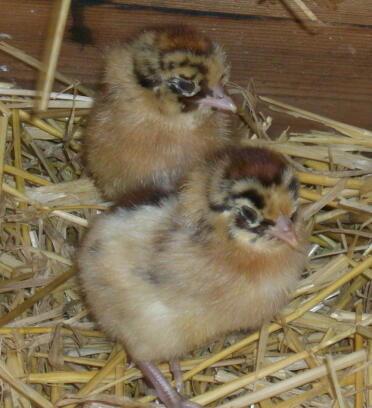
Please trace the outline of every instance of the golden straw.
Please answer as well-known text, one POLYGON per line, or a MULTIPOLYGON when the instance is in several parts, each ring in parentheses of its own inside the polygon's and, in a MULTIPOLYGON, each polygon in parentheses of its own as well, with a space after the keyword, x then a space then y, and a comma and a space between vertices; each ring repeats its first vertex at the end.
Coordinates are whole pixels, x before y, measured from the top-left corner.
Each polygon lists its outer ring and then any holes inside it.
POLYGON ((38 406, 44 408, 53 408, 53 404, 51 403, 43 397, 36 391, 32 388, 28 386, 14 376, 12 374, 8 369, 4 361, 0 359, 0 377, 4 382, 8 384, 18 392, 24 396, 38 406))
POLYGON ((42 289, 38 291, 32 296, 19 305, 14 309, 1 318, 0 319, 0 328, 16 318, 17 317, 45 296, 51 292, 63 283, 72 277, 76 274, 76 270, 73 266, 65 272, 59 276, 53 281, 42 289))
MULTIPOLYGON (((88 383, 77 392, 77 395, 89 394, 105 377, 113 371, 115 367, 119 364, 126 358, 126 352, 122 349, 108 361, 104 367, 98 371, 96 375, 90 379, 88 383)), ((77 404, 73 404, 66 407, 67 408, 74 408, 77 404)))
POLYGON ((0 198, 2 195, 2 183, 5 164, 4 165, 5 159, 5 149, 7 132, 8 124, 8 117, 6 116, 0 116, 0 198))
MULTIPOLYGON (((241 408, 246 407, 259 401, 266 398, 281 394, 281 393, 308 383, 325 376, 327 373, 327 368, 324 364, 319 367, 314 368, 306 371, 293 377, 265 388, 256 392, 244 395, 224 404, 220 405, 221 408, 241 408)), ((339 370, 344 369, 357 363, 362 362, 367 360, 367 354, 365 350, 361 350, 361 351, 340 357, 334 361, 334 369, 339 370)))
POLYGON ((59 54, 61 46, 71 0, 54 0, 52 15, 49 21, 49 32, 47 35, 43 60, 41 66, 37 88, 37 92, 40 97, 35 99, 35 110, 45 111, 47 109, 49 97, 53 84, 59 54))

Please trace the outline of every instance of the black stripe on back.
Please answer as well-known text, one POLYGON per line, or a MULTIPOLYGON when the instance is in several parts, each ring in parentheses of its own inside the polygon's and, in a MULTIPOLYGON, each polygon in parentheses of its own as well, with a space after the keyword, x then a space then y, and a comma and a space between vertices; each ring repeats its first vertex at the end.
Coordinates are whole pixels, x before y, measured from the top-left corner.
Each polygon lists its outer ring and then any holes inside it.
POLYGON ((164 199, 168 198, 177 193, 159 189, 157 188, 145 187, 126 193, 124 193, 120 199, 116 203, 114 209, 119 208, 124 208, 129 210, 136 209, 137 207, 146 205, 159 206, 164 199))

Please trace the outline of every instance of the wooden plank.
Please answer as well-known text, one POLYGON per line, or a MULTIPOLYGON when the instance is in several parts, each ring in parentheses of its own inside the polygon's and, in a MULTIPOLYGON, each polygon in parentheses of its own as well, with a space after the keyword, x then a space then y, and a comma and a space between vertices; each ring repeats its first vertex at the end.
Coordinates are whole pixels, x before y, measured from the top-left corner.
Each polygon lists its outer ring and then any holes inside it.
MULTIPOLYGON (((48 20, 52 9, 52 2, 38 1, 30 1, 22 0, 17 3, 17 10, 15 10, 14 3, 2 0, 2 3, 7 3, 7 6, 1 6, 1 20, 8 23, 2 25, 0 31, 0 40, 8 42, 12 45, 41 60, 42 56, 44 43, 43 39, 47 33, 48 20)), ((36 86, 37 72, 16 59, 0 53, 0 81, 12 82, 25 86, 30 86, 32 82, 34 90, 36 86)))
MULTIPOLYGON (((130 7, 140 9, 145 7, 154 11, 171 12, 171 10, 181 12, 181 10, 198 12, 205 15, 215 16, 221 18, 231 18, 244 19, 244 16, 251 16, 281 19, 292 19, 293 15, 290 10, 296 10, 298 7, 294 0, 279 1, 239 0, 205 0, 197 2, 193 2, 186 0, 172 0, 171 2, 162 0, 113 0, 109 2, 130 10, 130 7)), ((361 0, 321 0, 315 1, 303 0, 304 4, 324 23, 330 23, 346 25, 372 25, 372 2, 368 2, 361 0)))
MULTIPOLYGON (((62 47, 58 70, 66 75, 79 79, 85 84, 93 87, 98 84, 101 68, 100 51, 108 44, 122 40, 146 26, 183 23, 199 28, 225 47, 232 66, 231 80, 244 86, 252 78, 259 94, 276 98, 308 110, 362 127, 372 129, 371 101, 372 96, 372 26, 346 25, 326 27, 317 34, 311 35, 290 19, 237 19, 153 11, 120 9, 113 6, 91 6, 84 9, 84 26, 91 30, 93 45, 81 45, 71 40, 72 17, 68 21, 64 43, 62 47)), ((12 36, 11 44, 38 58, 42 55, 42 42, 47 23, 51 2, 38 0, 18 0, 16 14, 11 7, 2 9, 2 18, 10 23, 3 32, 12 36)), ((1 66, 9 71, 0 71, 0 81, 14 81, 23 86, 32 86, 37 74, 14 59, 1 55, 1 66)), ((282 128, 293 121, 279 114, 274 126, 282 128)), ((226 2, 237 9, 239 3, 242 7, 251 2, 236 2, 226 2)), ((345 0, 338 7, 345 7, 356 1, 345 0)), ((267 1, 267 10, 272 10, 273 5, 267 1)), ((223 4, 219 0, 212 3, 219 7, 223 4)), ((364 2, 367 12, 372 7, 364 2)), ((181 5, 187 2, 175 1, 181 5)), ((208 1, 198 3, 208 4, 208 1)))

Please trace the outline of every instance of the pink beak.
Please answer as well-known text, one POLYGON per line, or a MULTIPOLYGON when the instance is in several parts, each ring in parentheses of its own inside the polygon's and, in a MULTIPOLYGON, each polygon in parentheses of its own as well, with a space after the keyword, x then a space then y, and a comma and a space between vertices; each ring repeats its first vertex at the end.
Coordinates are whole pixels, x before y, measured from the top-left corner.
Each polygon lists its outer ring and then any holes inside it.
POLYGON ((237 109, 235 104, 231 98, 227 94, 223 87, 219 83, 213 90, 212 96, 207 96, 199 100, 199 104, 203 106, 207 106, 221 110, 236 112, 237 109))
POLYGON ((271 235, 288 243, 290 246, 295 247, 297 246, 298 242, 294 226, 291 220, 286 216, 280 214, 276 222, 275 226, 276 227, 269 231, 271 235))

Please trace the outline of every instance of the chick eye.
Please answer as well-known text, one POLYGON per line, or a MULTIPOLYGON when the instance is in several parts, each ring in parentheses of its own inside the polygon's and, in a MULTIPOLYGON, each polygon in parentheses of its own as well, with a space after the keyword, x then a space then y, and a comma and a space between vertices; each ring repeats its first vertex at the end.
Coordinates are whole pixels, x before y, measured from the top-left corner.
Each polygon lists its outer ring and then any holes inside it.
POLYGON ((197 91, 196 90, 196 86, 194 82, 181 77, 175 77, 171 78, 167 81, 168 85, 172 91, 178 95, 182 95, 188 97, 195 95, 197 91))
POLYGON ((294 177, 293 177, 290 182, 288 186, 289 191, 291 191, 293 195, 295 200, 299 199, 298 198, 298 183, 296 178, 294 177))
POLYGON ((248 222, 252 223, 256 222, 257 218, 257 214, 256 211, 251 208, 247 206, 244 206, 240 208, 240 213, 248 222))
POLYGON ((290 219, 293 223, 295 221, 297 217, 297 212, 298 214, 297 210, 295 211, 294 212, 291 216, 290 219))
POLYGON ((237 216, 235 220, 235 224, 238 228, 243 229, 251 229, 257 226, 258 219, 258 215, 256 211, 253 209, 247 206, 242 206, 239 210, 237 216))

